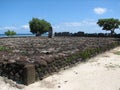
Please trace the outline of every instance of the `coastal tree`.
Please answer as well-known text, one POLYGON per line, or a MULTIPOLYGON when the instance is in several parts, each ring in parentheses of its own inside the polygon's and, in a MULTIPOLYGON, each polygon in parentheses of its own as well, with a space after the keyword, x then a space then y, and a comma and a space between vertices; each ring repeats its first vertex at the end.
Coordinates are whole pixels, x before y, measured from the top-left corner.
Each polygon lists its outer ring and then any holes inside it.
POLYGON ((40 36, 45 33, 49 31, 51 27, 51 24, 45 20, 44 19, 32 18, 31 22, 30 20, 29 22, 30 32, 32 32, 32 33, 37 35, 35 36, 40 36))
POLYGON ((16 32, 12 30, 8 29, 5 33, 5 35, 9 36, 13 36, 16 35, 16 32))
POLYGON ((99 19, 97 23, 101 28, 102 26, 102 30, 104 30, 111 31, 111 35, 115 34, 114 30, 119 28, 120 23, 119 19, 109 18, 107 19, 99 19))

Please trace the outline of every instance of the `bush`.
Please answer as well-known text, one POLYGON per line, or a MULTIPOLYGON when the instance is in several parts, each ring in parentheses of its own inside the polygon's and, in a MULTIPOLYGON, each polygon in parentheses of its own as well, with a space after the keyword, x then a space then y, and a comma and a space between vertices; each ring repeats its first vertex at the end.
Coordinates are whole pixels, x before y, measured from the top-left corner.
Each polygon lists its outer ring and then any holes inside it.
POLYGON ((13 30, 9 30, 5 32, 5 35, 9 36, 13 36, 16 35, 16 32, 12 31, 13 30))

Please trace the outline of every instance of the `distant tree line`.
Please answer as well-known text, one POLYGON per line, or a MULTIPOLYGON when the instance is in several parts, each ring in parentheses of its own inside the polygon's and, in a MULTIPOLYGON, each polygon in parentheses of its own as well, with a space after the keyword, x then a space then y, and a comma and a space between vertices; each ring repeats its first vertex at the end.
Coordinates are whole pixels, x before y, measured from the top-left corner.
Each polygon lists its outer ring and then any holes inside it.
MULTIPOLYGON (((120 29, 119 26, 120 26, 120 22, 119 19, 109 18, 105 18, 107 19, 98 19, 97 23, 95 24, 99 24, 97 25, 103 29, 101 30, 111 31, 111 32, 110 34, 106 33, 105 34, 103 33, 95 33, 89 34, 91 33, 85 33, 81 31, 77 32, 78 33, 63 32, 55 32, 55 36, 80 36, 95 37, 114 37, 112 36, 117 37, 119 37, 120 35, 115 33, 115 29, 120 29)), ((53 37, 53 29, 51 24, 47 21, 43 19, 35 18, 31 18, 33 19, 29 21, 30 32, 36 35, 36 36, 40 36, 45 33, 48 32, 48 37, 51 38, 53 37)), ((12 30, 9 30, 5 32, 5 35, 9 36, 13 36, 16 35, 16 32, 12 30)))
POLYGON ((76 33, 64 32, 56 32, 55 31, 54 36, 70 36, 73 37, 71 36, 82 37, 116 37, 120 38, 120 34, 112 34, 111 36, 111 33, 85 33, 81 31, 80 31, 76 33))
POLYGON ((98 26, 102 27, 102 30, 111 31, 111 33, 91 33, 93 34, 89 33, 85 33, 80 31, 76 33, 64 32, 57 32, 59 33, 55 32, 55 36, 78 36, 91 37, 120 37, 120 34, 116 34, 115 31, 115 29, 120 29, 119 26, 120 26, 120 22, 119 19, 109 18, 105 18, 107 19, 99 19, 97 23, 98 25, 98 26))

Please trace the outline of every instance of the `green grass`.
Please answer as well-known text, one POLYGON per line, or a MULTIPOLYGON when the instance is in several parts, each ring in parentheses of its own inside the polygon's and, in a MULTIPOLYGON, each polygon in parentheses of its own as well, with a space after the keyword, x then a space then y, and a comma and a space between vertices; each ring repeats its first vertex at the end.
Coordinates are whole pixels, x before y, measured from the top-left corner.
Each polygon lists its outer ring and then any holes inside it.
POLYGON ((116 52, 114 54, 120 55, 120 51, 116 52))
POLYGON ((0 51, 4 51, 8 50, 8 48, 4 46, 0 46, 0 51))

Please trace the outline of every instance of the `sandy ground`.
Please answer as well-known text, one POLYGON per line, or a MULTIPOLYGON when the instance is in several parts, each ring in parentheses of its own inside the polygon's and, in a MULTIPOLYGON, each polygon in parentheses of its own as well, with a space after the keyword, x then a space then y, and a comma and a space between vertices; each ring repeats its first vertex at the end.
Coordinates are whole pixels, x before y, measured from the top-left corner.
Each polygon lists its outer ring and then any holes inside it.
POLYGON ((39 81, 35 83, 28 86, 18 85, 14 82, 10 81, 12 80, 7 80, 6 78, 0 77, 0 90, 120 90, 120 55, 113 53, 120 51, 120 47, 118 47, 112 50, 99 55, 95 57, 90 59, 88 62, 77 65, 74 67, 60 72, 56 74, 50 76, 41 81, 39 81))

